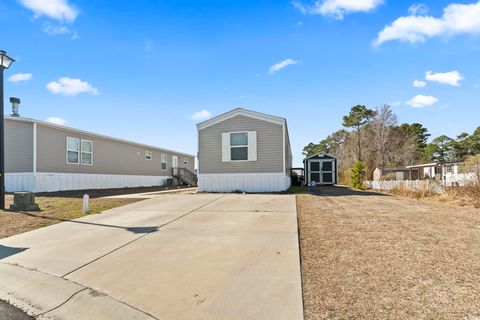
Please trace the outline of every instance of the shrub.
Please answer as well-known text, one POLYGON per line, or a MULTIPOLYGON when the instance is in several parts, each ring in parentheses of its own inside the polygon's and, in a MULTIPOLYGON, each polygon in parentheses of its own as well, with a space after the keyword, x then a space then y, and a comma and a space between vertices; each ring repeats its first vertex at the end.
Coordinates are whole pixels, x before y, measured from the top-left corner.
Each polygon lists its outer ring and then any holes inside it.
POLYGON ((355 189, 363 189, 363 183, 365 179, 366 174, 365 170, 365 166, 363 162, 358 160, 350 170, 351 174, 351 186, 355 189))

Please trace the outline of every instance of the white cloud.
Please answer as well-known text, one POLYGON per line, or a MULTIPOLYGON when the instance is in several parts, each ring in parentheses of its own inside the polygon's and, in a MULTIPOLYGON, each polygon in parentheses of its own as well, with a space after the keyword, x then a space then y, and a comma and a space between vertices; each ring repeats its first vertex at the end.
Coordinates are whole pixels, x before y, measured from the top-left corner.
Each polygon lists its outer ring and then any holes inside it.
POLYGON ((408 10, 409 14, 414 16, 419 15, 426 15, 430 9, 424 4, 415 3, 410 6, 408 10))
POLYGON ((210 111, 203 109, 205 110, 203 110, 196 112, 189 116, 190 119, 195 120, 204 120, 210 118, 212 115, 210 111))
POLYGON ((51 35, 56 35, 69 34, 71 33, 70 29, 62 25, 60 26, 53 26, 49 24, 46 24, 44 27, 43 31, 48 34, 51 35))
POLYGON ((313 5, 306 5, 299 1, 293 1, 292 3, 295 8, 305 14, 318 14, 326 16, 331 16, 337 19, 342 19, 346 13, 355 12, 367 12, 371 11, 383 3, 383 0, 316 0, 313 5))
POLYGON ((63 126, 67 124, 68 122, 64 119, 57 117, 50 117, 46 119, 46 123, 47 122, 63 126))
POLYGON ((397 107, 401 105, 402 105, 403 102, 401 101, 392 101, 394 102, 390 102, 386 104, 392 107, 397 107))
POLYGON ((414 80, 412 85, 417 88, 421 88, 425 87, 427 83, 424 81, 418 80, 414 80))
POLYGON ((32 79, 32 74, 28 73, 17 73, 19 74, 14 74, 10 76, 7 80, 7 81, 16 83, 28 81, 32 79))
POLYGON ((60 21, 64 21, 71 22, 75 20, 78 15, 78 12, 76 8, 70 4, 69 4, 67 0, 19 0, 20 3, 25 7, 33 11, 36 17, 45 16, 60 21))
POLYGON ((431 96, 420 95, 417 95, 410 100, 406 102, 406 104, 412 107, 417 108, 422 108, 436 103, 439 100, 435 97, 431 96))
POLYGON ((299 63, 299 62, 290 58, 289 58, 273 65, 269 68, 269 74, 273 74, 290 65, 294 65, 299 63))
POLYGON ((463 76, 461 75, 459 71, 456 70, 454 71, 442 73, 434 73, 431 71, 427 71, 426 74, 426 80, 443 84, 446 84, 454 86, 460 86, 460 81, 463 80, 463 76))
POLYGON ((79 79, 74 79, 67 77, 61 77, 57 81, 53 81, 47 84, 46 88, 55 94, 61 94, 69 96, 75 96, 81 93, 89 93, 93 95, 99 95, 100 93, 98 89, 93 87, 90 83, 83 81, 79 79))
POLYGON ((439 36, 445 36, 450 37, 462 34, 480 34, 480 0, 476 3, 470 4, 451 4, 444 8, 442 17, 438 18, 424 15, 417 15, 419 10, 415 10, 414 14, 407 16, 399 17, 392 23, 384 28, 378 35, 373 44, 377 46, 389 41, 397 40, 412 43, 421 42, 425 42, 427 38, 439 36))

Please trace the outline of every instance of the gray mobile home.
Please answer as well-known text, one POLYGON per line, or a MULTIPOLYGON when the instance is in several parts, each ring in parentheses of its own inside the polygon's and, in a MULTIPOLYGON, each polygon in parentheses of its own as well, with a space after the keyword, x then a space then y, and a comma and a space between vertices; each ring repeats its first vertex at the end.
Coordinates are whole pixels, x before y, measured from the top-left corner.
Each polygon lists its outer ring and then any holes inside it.
POLYGON ((275 192, 287 190, 291 185, 290 171, 292 164, 292 155, 286 119, 248 110, 238 108, 219 116, 197 124, 198 134, 198 178, 199 192, 230 192, 234 191, 257 192, 275 192))
POLYGON ((194 156, 189 154, 128 141, 94 133, 57 125, 42 121, 19 117, 5 117, 5 151, 6 191, 18 191, 49 192, 53 191, 151 186, 159 186, 167 184, 167 179, 186 171, 194 172, 194 156))

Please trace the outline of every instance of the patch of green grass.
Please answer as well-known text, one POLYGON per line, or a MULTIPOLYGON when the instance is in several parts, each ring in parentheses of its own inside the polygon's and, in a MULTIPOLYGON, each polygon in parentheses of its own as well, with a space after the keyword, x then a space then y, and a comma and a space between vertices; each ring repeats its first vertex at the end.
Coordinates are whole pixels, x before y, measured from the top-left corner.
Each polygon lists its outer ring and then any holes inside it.
MULTIPOLYGON (((22 212, 4 211, 0 210, 0 238, 9 236, 69 220, 76 219, 85 216, 82 212, 82 198, 52 197, 37 197, 36 201, 40 207, 40 211, 22 212)), ((89 200, 90 210, 88 214, 98 214, 113 208, 121 206, 141 200, 142 199, 129 199, 127 198, 117 199, 94 198, 89 200)), ((7 208, 12 201, 12 195, 7 196, 7 208)))
POLYGON ((291 186, 289 190, 288 191, 289 193, 298 194, 310 194, 310 192, 309 187, 303 186, 291 186))

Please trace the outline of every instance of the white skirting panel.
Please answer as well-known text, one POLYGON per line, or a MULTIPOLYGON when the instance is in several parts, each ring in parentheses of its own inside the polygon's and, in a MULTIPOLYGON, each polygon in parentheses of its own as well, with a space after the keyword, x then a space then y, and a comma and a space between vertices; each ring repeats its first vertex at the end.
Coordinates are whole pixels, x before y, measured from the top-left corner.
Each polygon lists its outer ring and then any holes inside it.
POLYGON ((251 174, 198 174, 198 192, 231 192, 235 191, 250 192, 281 192, 289 189, 291 182, 291 178, 282 173, 276 174, 267 173, 263 174, 257 173, 251 174))
POLYGON ((48 192, 72 190, 99 189, 119 188, 130 187, 137 187, 160 186, 165 185, 169 177, 165 176, 148 176, 126 175, 79 174, 63 173, 40 173, 7 173, 5 176, 5 186, 7 192, 27 191, 34 192, 48 192))

